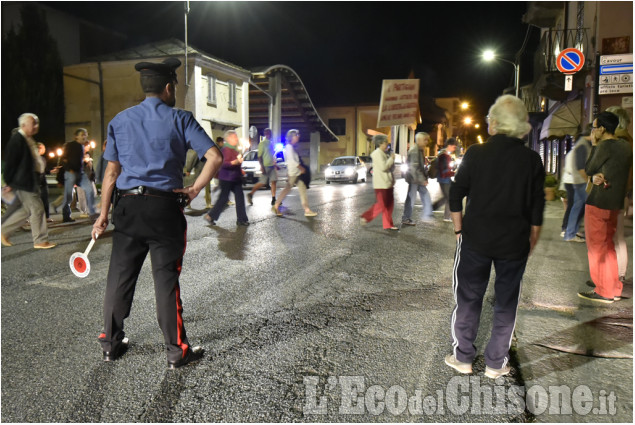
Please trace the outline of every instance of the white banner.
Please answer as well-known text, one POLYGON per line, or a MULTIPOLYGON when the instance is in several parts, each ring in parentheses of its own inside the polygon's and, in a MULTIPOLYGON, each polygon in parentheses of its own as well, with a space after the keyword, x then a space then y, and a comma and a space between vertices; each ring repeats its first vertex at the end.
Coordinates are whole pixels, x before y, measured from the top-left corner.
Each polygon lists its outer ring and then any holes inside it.
POLYGON ((383 80, 379 114, 377 127, 379 128, 397 125, 405 125, 416 124, 418 120, 419 90, 419 79, 405 79, 403 80, 383 80))

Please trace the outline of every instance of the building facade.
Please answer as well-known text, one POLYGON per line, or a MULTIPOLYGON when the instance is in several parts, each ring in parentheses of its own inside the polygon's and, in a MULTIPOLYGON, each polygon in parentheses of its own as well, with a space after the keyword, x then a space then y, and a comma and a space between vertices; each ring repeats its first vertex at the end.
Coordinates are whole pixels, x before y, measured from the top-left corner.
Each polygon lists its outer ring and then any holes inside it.
MULTIPOLYGON (((531 147, 541 154, 547 173, 560 175, 564 156, 570 149, 577 135, 591 124, 595 115, 611 106, 617 105, 625 108, 632 118, 632 98, 633 2, 605 1, 570 1, 566 2, 529 2, 528 10, 523 19, 525 23, 539 27, 541 32, 540 44, 534 56, 534 82, 521 88, 521 96, 530 112, 533 129, 529 136, 531 147), (630 80, 630 88, 625 83, 617 89, 601 95, 605 90, 601 68, 603 59, 616 55, 630 55, 630 76, 622 77, 630 80), (557 56, 566 48, 576 48, 584 54, 584 67, 572 76, 571 90, 565 90, 565 75, 557 69, 557 56)), ((629 131, 632 135, 632 122, 629 131)))
POLYGON ((177 69, 177 107, 190 110, 211 138, 215 139, 229 129, 236 130, 241 138, 248 139, 249 119, 248 111, 250 71, 200 52, 192 47, 188 47, 187 68, 183 42, 176 40, 170 40, 151 44, 101 57, 94 61, 64 67, 64 87, 66 114, 65 124, 67 141, 71 139, 75 128, 82 127, 89 131, 89 137, 97 142, 95 154, 99 154, 101 146, 107 135, 107 125, 116 114, 143 101, 145 97, 139 83, 139 74, 134 68, 135 63, 146 60, 159 62, 168 56, 178 57, 184 64, 177 69))

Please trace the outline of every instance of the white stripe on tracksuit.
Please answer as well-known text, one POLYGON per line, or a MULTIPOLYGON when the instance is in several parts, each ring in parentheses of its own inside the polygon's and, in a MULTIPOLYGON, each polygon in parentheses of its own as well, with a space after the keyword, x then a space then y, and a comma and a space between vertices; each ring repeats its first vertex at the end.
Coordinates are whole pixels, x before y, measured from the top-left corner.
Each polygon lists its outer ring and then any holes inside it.
POLYGON ((455 305, 451 318, 451 333, 453 341, 452 345, 453 349, 453 354, 456 359, 456 350, 459 343, 455 333, 455 329, 454 329, 456 318, 456 312, 458 308, 457 292, 458 280, 457 272, 460 259, 461 247, 462 239, 462 235, 460 235, 457 244, 453 269, 453 293, 455 305))
MULTIPOLYGON (((522 278, 521 278, 517 303, 515 316, 514 317, 514 323, 513 327, 508 344, 508 352, 511 347, 512 340, 514 335, 517 318, 518 307, 520 303, 520 299, 522 292, 523 281, 522 278)), ((507 364, 509 359, 509 356, 505 356, 502 367, 500 368, 504 368, 507 364)))

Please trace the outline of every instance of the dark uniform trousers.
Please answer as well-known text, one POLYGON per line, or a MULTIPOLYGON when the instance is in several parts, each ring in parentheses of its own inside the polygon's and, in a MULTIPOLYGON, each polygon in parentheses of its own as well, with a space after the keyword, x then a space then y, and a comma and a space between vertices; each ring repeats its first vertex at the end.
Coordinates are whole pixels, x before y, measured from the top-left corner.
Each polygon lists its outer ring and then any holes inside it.
POLYGON ((476 355, 476 348, 474 344, 478 331, 483 300, 489 282, 492 263, 495 269, 495 302, 491 335, 484 353, 486 365, 492 368, 499 369, 508 364, 512 335, 514 330, 522 280, 528 257, 516 260, 504 259, 497 259, 482 255, 465 245, 461 236, 457 245, 453 273, 453 287, 455 304, 451 319, 453 353, 458 361, 472 363, 476 355))
POLYGON ((158 322, 164 335, 168 360, 175 361, 183 357, 186 353, 189 345, 182 319, 182 307, 180 295, 179 277, 186 245, 186 236, 187 224, 181 208, 175 199, 140 195, 128 195, 121 198, 113 212, 114 229, 112 251, 105 295, 104 308, 104 331, 99 338, 103 351, 115 351, 124 337, 124 321, 129 315, 138 276, 148 252, 150 252, 155 293, 158 322))

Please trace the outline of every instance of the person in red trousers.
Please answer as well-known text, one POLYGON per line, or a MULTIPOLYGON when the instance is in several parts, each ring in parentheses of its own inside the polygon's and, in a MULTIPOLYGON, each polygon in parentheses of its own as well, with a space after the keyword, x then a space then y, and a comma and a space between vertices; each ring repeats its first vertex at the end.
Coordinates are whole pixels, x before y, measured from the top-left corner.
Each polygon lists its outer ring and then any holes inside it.
POLYGON ((383 228, 387 230, 400 230, 393 223, 392 216, 394 205, 394 197, 393 190, 394 182, 393 169, 395 157, 395 152, 389 153, 389 145, 387 136, 383 135, 376 135, 372 137, 376 148, 371 154, 373 166, 373 185, 377 199, 376 203, 363 213, 360 220, 362 225, 365 225, 380 214, 383 214, 383 228))
POLYGON ((577 293, 580 298, 603 303, 612 303, 621 299, 623 283, 619 281, 617 258, 613 239, 616 231, 618 214, 623 207, 632 160, 632 151, 629 143, 616 137, 614 133, 619 123, 618 117, 611 112, 601 112, 593 122, 591 137, 593 146, 590 156, 587 161, 585 171, 589 176, 593 176, 593 187, 586 201, 585 214, 585 231, 588 254, 590 276, 595 286, 595 290, 577 293))

